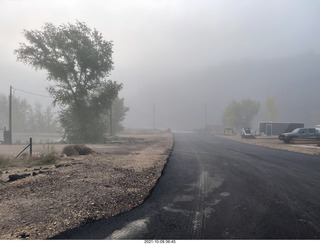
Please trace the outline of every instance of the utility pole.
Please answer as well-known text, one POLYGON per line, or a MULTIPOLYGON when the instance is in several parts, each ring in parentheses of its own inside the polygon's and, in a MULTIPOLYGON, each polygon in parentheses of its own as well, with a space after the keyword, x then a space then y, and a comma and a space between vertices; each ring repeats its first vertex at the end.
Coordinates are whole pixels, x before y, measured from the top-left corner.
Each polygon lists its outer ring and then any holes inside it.
POLYGON ((114 104, 111 104, 110 109, 110 136, 113 136, 114 135, 113 128, 113 116, 112 105, 114 104))
POLYGON ((155 130, 155 104, 153 104, 153 130, 155 130))
POLYGON ((206 131, 207 123, 207 104, 205 104, 205 118, 204 118, 205 120, 204 123, 205 121, 204 128, 206 131))
POLYGON ((9 104, 9 139, 8 143, 11 144, 12 144, 12 91, 13 87, 11 86, 10 85, 10 89, 9 104))

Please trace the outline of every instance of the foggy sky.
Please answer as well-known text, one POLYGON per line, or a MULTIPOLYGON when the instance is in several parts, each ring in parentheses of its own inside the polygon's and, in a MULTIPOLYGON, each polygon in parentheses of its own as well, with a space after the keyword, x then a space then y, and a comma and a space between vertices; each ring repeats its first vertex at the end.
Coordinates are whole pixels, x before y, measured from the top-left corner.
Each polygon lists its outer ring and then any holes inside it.
MULTIPOLYGON (((123 83, 124 87, 120 96, 125 98, 125 104, 131 108, 124 123, 126 127, 151 128, 153 124, 152 112, 154 103, 156 108, 156 128, 188 129, 200 127, 204 125, 204 108, 207 103, 208 119, 207 123, 221 124, 221 114, 225 106, 233 99, 249 98, 264 101, 266 96, 275 96, 281 111, 285 112, 289 107, 280 95, 290 82, 292 70, 276 70, 280 66, 272 67, 272 63, 278 63, 282 67, 295 67, 292 60, 299 60, 300 55, 310 54, 316 56, 320 53, 320 1, 316 0, 172 0, 165 1, 157 0, 95 0, 91 1, 77 0, 0 0, 0 50, 0 92, 8 94, 10 85, 18 89, 46 95, 45 87, 49 85, 44 71, 36 71, 32 68, 17 62, 13 52, 25 40, 22 34, 23 29, 40 29, 46 21, 57 25, 79 21, 84 22, 91 28, 95 28, 102 33, 105 40, 112 40, 114 44, 113 52, 114 70, 109 78, 123 83), (279 89, 268 88, 268 78, 272 78, 274 87, 280 84, 279 89), (283 60, 287 60, 290 65, 283 64, 283 60)), ((48 105, 51 99, 29 95, 18 91, 14 94, 31 102, 38 101, 48 105)), ((282 120, 302 120, 301 116, 290 114, 283 116, 282 120)), ((319 80, 320 74, 313 70, 314 74, 313 80, 319 80)), ((300 84, 309 81, 302 78, 296 81, 300 84)), ((302 67, 299 72, 303 74, 308 71, 302 67)), ((319 83, 313 83, 319 91, 319 83)), ((266 118, 260 113, 261 120, 266 118)))

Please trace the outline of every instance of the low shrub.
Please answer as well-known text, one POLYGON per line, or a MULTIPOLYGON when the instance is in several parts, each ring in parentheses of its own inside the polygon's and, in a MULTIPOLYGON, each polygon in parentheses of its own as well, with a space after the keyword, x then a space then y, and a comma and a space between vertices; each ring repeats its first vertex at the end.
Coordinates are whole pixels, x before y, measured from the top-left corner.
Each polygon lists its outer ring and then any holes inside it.
POLYGON ((57 157, 56 153, 52 152, 47 154, 43 156, 42 156, 33 163, 35 165, 52 165, 56 163, 58 159, 58 155, 57 157))
POLYGON ((68 145, 63 148, 62 154, 64 154, 68 156, 82 155, 86 155, 94 153, 94 151, 90 148, 84 145, 68 145))
POLYGON ((52 165, 56 164, 59 159, 58 155, 54 152, 50 152, 50 153, 34 156, 28 156, 30 155, 25 156, 21 156, 15 159, 13 158, 7 158, 1 155, 0 156, 0 170, 6 170, 12 168, 21 167, 25 167, 30 168, 28 167, 47 165, 52 165))
POLYGON ((0 169, 4 169, 5 168, 9 165, 10 165, 11 159, 6 157, 2 155, 0 155, 0 169))

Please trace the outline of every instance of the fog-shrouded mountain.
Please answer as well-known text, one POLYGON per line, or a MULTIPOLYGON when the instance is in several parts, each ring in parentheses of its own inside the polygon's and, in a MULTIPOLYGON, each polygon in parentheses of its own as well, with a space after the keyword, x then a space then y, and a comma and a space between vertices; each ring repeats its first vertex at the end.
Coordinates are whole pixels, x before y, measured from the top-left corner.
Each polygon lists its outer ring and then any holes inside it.
POLYGON ((165 128, 189 129, 202 127, 205 123, 210 124, 222 124, 222 112, 231 100, 239 101, 248 98, 253 100, 260 101, 260 111, 252 123, 252 127, 257 128, 259 121, 268 121, 265 102, 267 97, 274 97, 278 108, 279 122, 303 122, 307 126, 313 126, 320 123, 320 55, 310 52, 301 55, 271 59, 257 60, 246 60, 234 62, 227 62, 221 65, 195 70, 188 69, 181 75, 180 71, 175 74, 174 70, 168 74, 154 77, 150 83, 141 89, 135 101, 135 105, 128 115, 128 121, 139 126, 139 120, 151 124, 152 120, 152 105, 156 107, 155 113, 156 127, 165 128), (135 106, 146 109, 139 111, 134 110, 135 106), (207 120, 205 120, 205 111, 207 111, 207 120))

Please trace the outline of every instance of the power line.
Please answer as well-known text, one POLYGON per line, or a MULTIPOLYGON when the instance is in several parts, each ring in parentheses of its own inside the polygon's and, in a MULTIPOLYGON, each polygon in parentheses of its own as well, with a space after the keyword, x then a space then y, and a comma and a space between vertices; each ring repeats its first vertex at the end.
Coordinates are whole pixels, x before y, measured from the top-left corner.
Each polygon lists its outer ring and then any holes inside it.
POLYGON ((150 116, 150 114, 147 114, 139 111, 135 109, 131 106, 129 104, 129 111, 134 111, 134 112, 143 116, 150 116))
POLYGON ((18 91, 33 95, 42 97, 51 98, 52 98, 52 97, 44 95, 34 93, 22 90, 18 89, 12 87, 12 89, 15 89, 13 90, 18 91))

